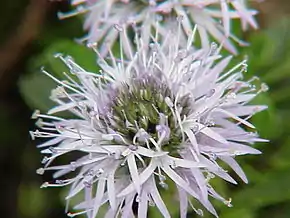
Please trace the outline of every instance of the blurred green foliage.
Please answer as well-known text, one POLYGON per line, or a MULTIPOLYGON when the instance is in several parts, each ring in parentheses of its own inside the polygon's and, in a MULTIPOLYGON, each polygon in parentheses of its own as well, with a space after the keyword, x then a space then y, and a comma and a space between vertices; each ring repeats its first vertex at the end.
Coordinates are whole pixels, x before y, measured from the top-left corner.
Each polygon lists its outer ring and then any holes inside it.
MULTIPOLYGON (((261 94, 254 102, 268 105, 269 109, 254 116, 252 120, 261 136, 270 140, 270 143, 260 143, 255 146, 264 152, 261 156, 241 157, 239 159, 250 181, 248 185, 243 185, 241 181, 238 187, 219 180, 214 180, 214 185, 219 192, 232 199, 234 207, 229 208, 220 203, 213 201, 217 208, 221 218, 263 218, 267 217, 284 218, 290 217, 290 137, 289 133, 290 123, 290 24, 289 17, 274 22, 268 27, 255 32, 249 32, 247 39, 252 46, 242 48, 235 60, 242 60, 246 54, 249 58, 247 78, 256 75, 260 77, 261 81, 266 82, 270 88, 268 92, 261 94)), ((76 43, 73 38, 82 35, 80 19, 61 21, 54 19, 47 23, 35 44, 38 52, 32 54, 27 62, 25 72, 18 81, 19 90, 24 100, 31 109, 39 108, 42 112, 46 112, 53 104, 49 99, 50 90, 57 85, 39 71, 43 66, 47 71, 58 77, 63 77, 63 73, 66 69, 60 60, 54 58, 54 53, 61 53, 72 56, 79 64, 89 71, 98 72, 95 54, 84 46, 76 43)), ((26 180, 25 176, 19 188, 19 204, 17 210, 21 217, 42 217, 48 208, 58 204, 52 201, 63 201, 63 194, 66 190, 60 189, 56 191, 39 189, 40 181, 26 180), (51 202, 47 204, 48 195, 51 202)), ((172 213, 178 217, 178 202, 174 202, 174 193, 165 192, 166 200, 172 209, 172 213)), ((34 165, 39 160, 39 156, 32 155, 32 165, 28 167, 32 172, 41 165, 34 165)), ((10 11, 22 9, 18 6, 14 8, 9 3, 7 7, 10 11)), ((150 217, 160 217, 153 209, 150 217)), ((10 13, 6 13, 8 19, 14 20, 10 13)), ((1 34, 0 41, 4 39, 7 35, 1 34)), ((1 26, 2 30, 6 28, 7 24, 1 26)), ((4 129, 5 122, 0 126, 4 129)), ((204 217, 211 217, 208 213, 204 217)), ((7 124, 9 120, 3 119, 7 124)), ((24 157, 22 163, 27 161, 24 157)))

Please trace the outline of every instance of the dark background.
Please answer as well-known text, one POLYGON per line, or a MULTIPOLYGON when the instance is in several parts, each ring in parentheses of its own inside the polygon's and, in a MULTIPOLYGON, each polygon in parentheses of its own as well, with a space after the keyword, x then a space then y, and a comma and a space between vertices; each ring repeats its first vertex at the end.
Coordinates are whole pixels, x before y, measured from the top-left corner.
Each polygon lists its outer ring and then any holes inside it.
MULTIPOLYGON (((72 39, 82 36, 81 17, 65 20, 58 20, 56 15, 58 11, 69 11, 68 1, 22 0, 6 1, 2 0, 0 11, 1 18, 0 25, 0 202, 0 216, 4 218, 56 218, 67 217, 64 213, 64 201, 65 189, 39 189, 45 178, 35 174, 36 169, 40 167, 41 156, 35 142, 30 140, 28 131, 35 128, 33 122, 30 118, 35 107, 44 112, 53 104, 47 99, 54 84, 39 72, 40 67, 44 66, 51 72, 55 74, 61 73, 63 67, 60 62, 54 59, 53 54, 59 52, 71 55, 82 65, 90 69, 95 70, 95 55, 82 46, 75 43, 72 39)), ((290 87, 290 2, 286 0, 265 0, 262 4, 253 3, 253 7, 257 8, 260 12, 257 18, 261 26, 260 30, 243 33, 241 37, 252 43, 250 47, 240 49, 240 54, 236 59, 241 61, 246 53, 249 57, 249 71, 248 76, 257 75, 270 86, 270 90, 257 98, 256 102, 269 105, 269 109, 251 119, 263 137, 270 139, 270 143, 256 145, 264 153, 260 156, 244 157, 239 159, 250 181, 248 185, 231 186, 222 181, 214 181, 214 185, 225 196, 232 197, 234 208, 228 208, 220 203, 216 203, 221 218, 290 218, 290 87)), ((171 196, 167 195, 170 201, 171 196)))

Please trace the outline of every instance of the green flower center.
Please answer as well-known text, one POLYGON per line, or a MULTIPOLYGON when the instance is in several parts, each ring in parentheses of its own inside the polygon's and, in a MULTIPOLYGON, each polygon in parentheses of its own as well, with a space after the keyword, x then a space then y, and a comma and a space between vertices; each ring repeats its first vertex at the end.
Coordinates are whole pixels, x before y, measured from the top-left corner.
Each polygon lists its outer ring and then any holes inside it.
MULTIPOLYGON (((147 139, 152 138, 157 142, 160 137, 160 128, 167 131, 166 139, 162 141, 162 150, 167 151, 172 155, 176 156, 182 140, 182 135, 176 121, 174 114, 174 108, 170 108, 165 99, 168 97, 174 101, 174 97, 166 85, 159 83, 152 78, 136 82, 133 86, 124 85, 118 92, 117 96, 114 100, 111 109, 114 120, 113 124, 113 129, 124 137, 129 141, 138 146, 150 146, 151 149, 155 149, 155 147, 150 140, 136 140, 136 135, 141 128, 145 132, 147 139)), ((188 104, 188 98, 183 98, 177 103, 181 107, 182 105, 180 116, 186 115, 189 109, 188 104)))

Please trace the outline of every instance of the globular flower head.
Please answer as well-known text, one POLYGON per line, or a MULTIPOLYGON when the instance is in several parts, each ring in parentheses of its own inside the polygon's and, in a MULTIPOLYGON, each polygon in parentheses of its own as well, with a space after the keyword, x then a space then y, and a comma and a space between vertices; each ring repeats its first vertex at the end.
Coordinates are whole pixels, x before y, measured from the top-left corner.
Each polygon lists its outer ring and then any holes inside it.
POLYGON ((220 162, 224 162, 236 172, 244 182, 248 182, 244 172, 235 160, 235 156, 247 154, 259 154, 260 152, 249 145, 261 140, 254 131, 254 126, 247 120, 257 112, 263 110, 266 106, 247 105, 257 94, 267 89, 263 83, 259 89, 250 84, 257 78, 246 81, 242 81, 246 66, 246 60, 230 69, 226 69, 232 57, 222 57, 219 53, 220 47, 213 45, 209 50, 192 48, 192 36, 185 47, 171 34, 161 43, 153 38, 154 43, 146 46, 138 36, 135 41, 138 49, 135 53, 129 45, 121 50, 120 59, 111 55, 104 59, 100 54, 98 63, 101 69, 98 73, 87 72, 70 57, 58 56, 69 68, 69 74, 65 73, 66 81, 59 80, 44 70, 42 71, 60 85, 52 93, 51 97, 58 105, 45 114, 36 111, 33 115, 40 129, 30 133, 34 137, 50 138, 38 146, 46 156, 43 160, 44 166, 36 171, 40 174, 50 170, 56 171, 54 175, 55 182, 45 183, 41 187, 70 186, 70 190, 66 198, 67 202, 80 193, 84 193, 84 200, 74 207, 78 212, 68 214, 72 216, 85 213, 90 218, 95 218, 101 207, 108 208, 105 217, 134 217, 143 218, 147 217, 148 206, 155 206, 164 217, 170 217, 170 213, 164 202, 162 193, 170 189, 176 189, 176 199, 180 204, 180 217, 185 218, 189 207, 202 216, 202 210, 194 207, 192 203, 193 198, 211 213, 218 216, 208 197, 216 198, 231 207, 231 202, 218 194, 211 185, 211 178, 216 176, 236 185, 235 180, 220 166, 220 162), (51 165, 55 159, 75 151, 79 152, 83 155, 66 165, 51 165), (71 112, 74 117, 65 119, 53 114, 65 111, 71 112), (128 60, 123 58, 125 48, 132 56, 128 60), (168 186, 168 181, 172 182, 174 186, 168 186))
POLYGON ((161 36, 165 37, 170 27, 175 32, 175 21, 176 17, 181 22, 184 34, 190 36, 194 25, 198 25, 197 26, 203 48, 210 48, 211 37, 223 45, 226 49, 235 54, 237 52, 230 39, 237 41, 241 46, 246 44, 235 37, 231 30, 231 22, 234 18, 241 20, 243 30, 249 25, 256 29, 258 26, 253 16, 256 14, 256 11, 247 8, 247 0, 136 0, 132 1, 128 0, 74 0, 71 5, 76 6, 76 11, 66 14, 60 13, 60 17, 68 17, 79 13, 83 13, 87 12, 87 17, 84 26, 89 32, 84 39, 91 43, 98 42, 101 46, 101 53, 106 54, 115 42, 118 37, 120 29, 130 30, 131 29, 138 29, 142 34, 144 43, 148 42, 151 30, 156 30, 161 36))

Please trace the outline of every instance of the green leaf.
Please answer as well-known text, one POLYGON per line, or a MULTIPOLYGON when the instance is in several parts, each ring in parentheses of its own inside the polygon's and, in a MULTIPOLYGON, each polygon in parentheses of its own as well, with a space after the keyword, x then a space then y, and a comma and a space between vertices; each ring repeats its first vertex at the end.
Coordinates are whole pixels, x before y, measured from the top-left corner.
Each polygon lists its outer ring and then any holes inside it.
POLYGON ((45 75, 40 72, 36 72, 36 73, 23 77, 19 80, 19 86, 20 92, 26 102, 32 109, 36 108, 46 112, 47 110, 53 106, 53 103, 49 98, 51 90, 56 87, 56 83, 49 78, 45 75))
POLYGON ((41 68, 41 67, 45 67, 48 71, 59 78, 65 79, 63 72, 68 72, 68 69, 63 62, 59 58, 55 58, 55 54, 63 54, 63 56, 71 56, 77 64, 78 64, 83 68, 88 71, 98 73, 99 69, 96 62, 96 54, 90 49, 71 40, 59 40, 54 43, 45 50, 42 54, 31 60, 30 67, 30 71, 34 71, 41 68))

